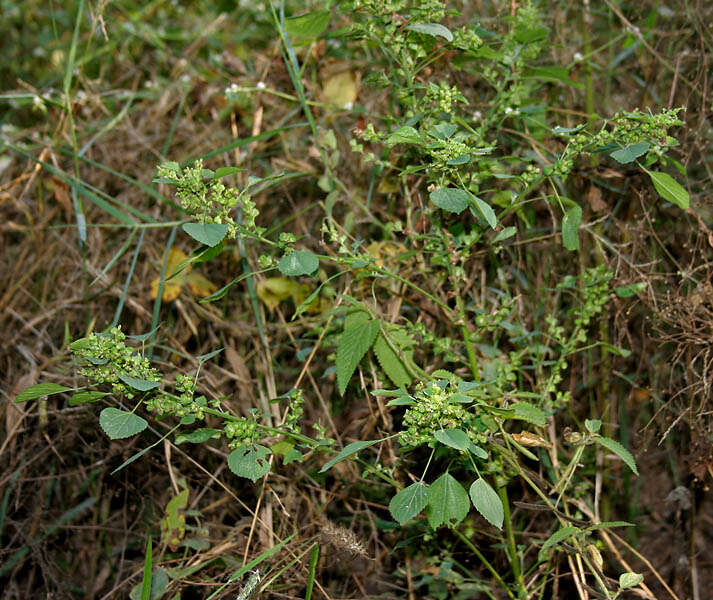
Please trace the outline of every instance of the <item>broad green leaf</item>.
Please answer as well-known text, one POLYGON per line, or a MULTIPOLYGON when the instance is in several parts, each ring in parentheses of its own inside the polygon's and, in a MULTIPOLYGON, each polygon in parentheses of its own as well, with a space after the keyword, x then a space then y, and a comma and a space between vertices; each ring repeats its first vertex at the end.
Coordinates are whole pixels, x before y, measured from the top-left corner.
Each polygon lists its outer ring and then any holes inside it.
POLYGON ((428 503, 428 495, 427 486, 422 482, 417 482, 410 485, 396 494, 391 500, 389 504, 389 510, 394 519, 401 525, 417 515, 425 508, 428 503))
POLYGON ((339 339, 336 358, 337 378, 339 393, 343 395, 350 380, 359 363, 374 342, 379 331, 379 323, 373 319, 363 323, 348 324, 339 339))
POLYGON ((450 138, 458 131, 459 127, 452 123, 444 122, 440 122, 435 125, 426 132, 433 137, 440 140, 444 141, 450 138))
POLYGON ((139 433, 145 429, 148 425, 147 421, 141 417, 131 412, 121 410, 111 407, 109 407, 102 410, 100 414, 100 425, 106 434, 112 439, 122 439, 130 437, 139 433))
POLYGON ((688 192, 674 179, 669 175, 663 172, 647 171, 652 181, 655 188, 661 197, 675 204, 684 210, 688 210, 690 203, 690 198, 688 192))
POLYGON ((378 439, 380 440, 358 441, 349 444, 333 458, 329 461, 320 469, 320 473, 326 472, 328 470, 337 463, 362 450, 363 449, 380 442, 384 440, 378 439))
POLYGON ((431 485, 428 490, 428 496, 427 515, 430 526, 435 529, 444 524, 450 527, 454 527, 464 519, 470 510, 470 502, 467 493, 461 484, 452 476, 448 473, 444 473, 435 481, 431 485))
POLYGON ((585 422, 585 428, 591 433, 597 433, 601 427, 602 421, 598 419, 586 419, 585 422))
POLYGON ((517 228, 513 226, 502 229, 494 239, 493 238, 493 243, 497 243, 505 240, 511 237, 517 233, 517 228))
MULTIPOLYGON (((150 580, 151 582, 149 592, 147 596, 148 600, 159 600, 164 594, 169 584, 169 576, 165 569, 161 568, 157 568, 152 571, 150 580)), ((142 600, 142 582, 133 587, 130 593, 130 600, 142 600)))
POLYGON ((504 511, 501 499, 489 483, 481 477, 474 481, 470 488, 470 497, 477 511, 490 523, 498 529, 502 528, 504 517, 504 511))
POLYGON ((470 203, 471 196, 467 191, 456 188, 440 188, 430 192, 430 199, 435 205, 445 211, 460 214, 470 203))
POLYGON ((638 586, 645 580, 642 574, 631 572, 627 572, 623 573, 619 576, 619 587, 622 589, 626 589, 638 586))
POLYGON ((525 402, 519 402, 508 407, 514 411, 514 418, 527 421, 541 427, 546 424, 546 417, 542 410, 532 404, 525 402))
POLYGON ((477 211, 485 220, 492 229, 495 229, 497 225, 497 218, 493 210, 490 205, 478 197, 476 196, 472 196, 474 202, 474 206, 477 211))
POLYGON ((245 170, 238 167, 221 167, 215 170, 215 178, 217 179, 225 177, 234 174, 244 171, 245 170))
POLYGON ((217 439, 221 437, 221 430, 210 428, 201 428, 188 433, 180 433, 176 435, 175 442, 178 445, 188 442, 191 443, 202 443, 211 439, 217 439))
POLYGON ((389 135, 385 142, 387 146, 391 146, 402 143, 419 145, 425 143, 416 129, 410 126, 404 126, 399 128, 389 135))
POLYGON ((554 66, 542 66, 538 67, 534 67, 528 70, 524 78, 552 82, 559 82, 578 89, 584 89, 584 84, 580 82, 572 80, 569 75, 569 71, 566 67, 554 66))
POLYGON ((148 391, 156 388, 160 386, 160 382, 153 381, 137 378, 124 374, 120 374, 119 379, 127 385, 132 388, 141 391, 148 391))
POLYGON ((76 393, 70 398, 69 402, 69 406, 75 406, 87 403, 90 403, 109 395, 109 393, 96 391, 85 390, 76 393))
MULTIPOLYGON (((384 372, 394 385, 405 388, 411 384, 412 378, 402 360, 389 344, 383 334, 380 331, 373 345, 374 353, 384 372)), ((402 329, 397 327, 387 326, 387 331, 393 344, 400 350, 406 360, 412 360, 414 342, 406 332, 402 329)))
POLYGON ((406 27, 406 29, 416 32, 432 36, 434 37, 439 36, 445 39, 449 42, 452 42, 454 38, 452 33, 448 28, 438 23, 415 23, 406 27))
POLYGON ((582 211, 581 207, 576 205, 569 208, 566 212, 562 221, 562 238, 564 247, 571 251, 579 249, 579 239, 578 232, 582 217, 582 211))
POLYGON ((639 474, 633 455, 620 443, 608 437, 596 437, 595 441, 602 446, 615 454, 638 476, 639 474))
POLYGON ((642 291, 646 290, 648 286, 648 282, 638 282, 636 283, 628 284, 623 286, 619 286, 613 290, 618 297, 625 298, 631 297, 642 291))
POLYGON ((449 429, 445 430, 439 430, 434 433, 434 437, 443 444, 461 451, 467 450, 472 442, 466 433, 459 429, 449 429))
POLYGON ((15 399, 15 403, 21 403, 41 397, 74 390, 70 388, 54 383, 40 383, 35 385, 34 385, 27 388, 18 394, 15 399))
POLYGON ((198 223, 186 223, 182 225, 183 231, 200 243, 212 247, 217 245, 226 237, 228 230, 228 224, 198 223))
POLYGON ((321 34, 328 26, 330 18, 330 14, 329 10, 316 10, 305 14, 285 19, 285 31, 291 36, 304 38, 315 37, 321 34))
POLYGON ((645 154, 651 146, 650 144, 646 142, 637 143, 615 151, 610 154, 610 156, 620 163, 623 164, 628 164, 634 162, 639 157, 645 154))
POLYGON ((469 449, 475 456, 484 460, 488 458, 488 453, 483 449, 479 446, 471 442, 469 445, 469 449))
POLYGON ((310 251, 302 250, 296 250, 283 256, 278 264, 278 268, 283 275, 290 276, 310 275, 316 271, 319 265, 319 260, 317 256, 310 251))
POLYGON ((581 532, 580 528, 572 526, 568 526, 560 529, 552 534, 544 543, 539 552, 540 558, 542 561, 545 551, 571 536, 581 532))
POLYGON ((261 478, 269 472, 271 467, 267 457, 271 452, 269 448, 258 444, 249 444, 240 447, 232 451, 228 457, 228 465, 230 470, 235 474, 241 477, 247 478, 254 482, 261 478))

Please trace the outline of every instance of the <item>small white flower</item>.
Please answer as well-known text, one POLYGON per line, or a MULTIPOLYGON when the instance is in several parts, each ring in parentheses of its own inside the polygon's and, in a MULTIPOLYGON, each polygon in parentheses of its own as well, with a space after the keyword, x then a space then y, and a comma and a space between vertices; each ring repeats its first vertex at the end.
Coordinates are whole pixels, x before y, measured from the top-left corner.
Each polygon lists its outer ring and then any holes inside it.
POLYGON ((576 52, 573 56, 573 60, 576 62, 580 62, 584 60, 584 56, 579 52, 576 52))
POLYGON ((346 110, 352 110, 354 103, 351 101, 350 101, 346 103, 343 108, 346 110))
POLYGON ((475 121, 479 121, 481 120, 483 116, 481 111, 477 110, 473 113, 472 118, 475 121))
POLYGON ((258 81, 256 85, 256 87, 258 90, 262 90, 266 88, 266 86, 265 82, 261 81, 258 81))

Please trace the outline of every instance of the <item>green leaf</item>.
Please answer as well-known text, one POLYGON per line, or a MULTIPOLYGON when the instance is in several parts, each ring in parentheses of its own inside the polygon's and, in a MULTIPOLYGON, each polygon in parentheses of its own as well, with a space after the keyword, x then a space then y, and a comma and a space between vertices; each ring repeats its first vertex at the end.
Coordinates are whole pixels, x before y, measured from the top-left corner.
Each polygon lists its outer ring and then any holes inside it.
POLYGON ((427 486, 422 482, 417 482, 410 485, 396 494, 391 500, 389 504, 389 510, 393 518, 401 525, 417 515, 425 508, 428 503, 428 495, 427 486))
POLYGON ((461 451, 467 450, 472 442, 466 433, 459 429, 449 429, 445 430, 439 430, 434 433, 434 437, 443 444, 461 451))
POLYGON ((544 543, 539 552, 540 560, 543 560, 544 554, 545 551, 571 536, 581 532, 580 528, 571 526, 560 529, 552 534, 544 543))
POLYGON ((434 37, 439 36, 445 39, 449 42, 452 42, 454 38, 452 32, 444 26, 438 23, 416 23, 408 26, 405 28, 408 30, 432 36, 434 37))
POLYGON ((642 574, 630 572, 625 572, 627 573, 622 573, 619 577, 619 587, 622 589, 626 589, 638 586, 645 580, 642 574))
POLYGON ((674 179, 668 174, 661 172, 647 171, 652 181, 655 188, 661 197, 675 204, 684 210, 688 210, 690 203, 690 198, 688 192, 674 179))
POLYGON ((485 220, 492 229, 495 229, 497 225, 497 218, 491 206, 477 196, 472 196, 474 203, 475 208, 477 211, 485 220))
MULTIPOLYGON (((150 600, 159 600, 164 594, 170 582, 168 574, 164 568, 158 568, 152 571, 150 579, 151 583, 146 597, 150 600)), ((130 593, 130 600, 142 600, 142 582, 133 587, 130 593)))
POLYGON ((319 472, 322 473, 328 470, 337 463, 362 450, 363 449, 380 442, 384 440, 378 439, 380 440, 358 441, 349 444, 333 458, 322 467, 319 472))
POLYGON ((557 66, 542 66, 538 67, 534 67, 527 71, 524 78, 552 82, 559 82, 577 89, 582 89, 585 87, 583 83, 570 79, 568 68, 557 66))
POLYGON ((648 282, 638 282, 636 283, 629 284, 622 286, 617 287, 613 290, 617 296, 621 298, 626 298, 631 297, 642 291, 646 290, 648 286, 648 282))
POLYGON ((517 233, 517 228, 513 226, 502 229, 494 239, 493 238, 493 243, 497 243, 505 240, 511 237, 517 233))
POLYGON ((296 250, 283 256, 278 264, 278 268, 283 275, 288 276, 310 275, 316 271, 319 265, 319 260, 317 256, 310 251, 302 250, 296 250))
POLYGON ((602 425, 602 421, 598 419, 586 419, 585 422, 585 427, 589 432, 593 434, 598 432, 602 425))
POLYGON ((182 225, 183 231, 200 243, 212 247, 218 245, 224 239, 228 232, 228 224, 198 223, 186 223, 182 225))
POLYGON ((217 179, 225 177, 234 174, 244 171, 245 170, 238 167, 221 167, 215 170, 215 178, 217 179))
POLYGON ((587 531, 592 531, 600 529, 610 528, 615 527, 633 527, 636 525, 630 522, 620 521, 609 521, 595 524, 587 527, 587 531))
POLYGON ((90 403, 109 395, 109 393, 96 391, 85 390, 76 393, 70 398, 69 402, 69 406, 75 406, 87 403, 90 403))
POLYGON ((240 447, 232 451, 228 457, 228 465, 230 470, 235 474, 241 477, 247 478, 254 482, 261 478, 269 472, 271 467, 267 457, 271 452, 269 448, 258 444, 249 444, 240 447))
POLYGON ((122 439, 130 437, 139 433, 145 429, 148 425, 147 421, 134 413, 121 410, 111 407, 102 410, 100 414, 100 425, 106 434, 112 439, 122 439))
POLYGON ((422 145, 424 142, 418 131, 414 128, 410 126, 403 126, 391 133, 385 142, 387 146, 391 146, 402 143, 422 145))
POLYGON ((608 437, 596 437, 595 441, 602 446, 615 454, 638 476, 639 474, 633 455, 622 445, 618 442, 608 437))
POLYGON ((514 411, 514 418, 527 421, 541 427, 546 424, 546 417, 542 410, 532 404, 525 402, 519 402, 508 407, 514 411))
POLYGON ((460 214, 470 203, 471 196, 467 191, 456 188, 440 188, 430 192, 430 199, 435 205, 445 211, 460 214))
POLYGON ((610 154, 610 156, 620 163, 623 164, 628 164, 634 162, 639 157, 645 154, 651 146, 648 142, 643 142, 627 146, 626 147, 615 151, 610 154))
POLYGON ((464 519, 470 508, 470 502, 467 493, 460 483, 448 473, 444 473, 435 481, 431 485, 428 490, 428 497, 427 514, 429 523, 434 530, 444 524, 450 527, 454 527, 464 519))
POLYGON ((470 497, 477 511, 490 523, 497 528, 501 530, 504 518, 504 510, 502 502, 497 493, 488 482, 481 477, 474 481, 470 488, 470 497))
MULTIPOLYGON (((402 360, 389 344, 383 334, 380 331, 373 345, 373 350, 378 361, 387 377, 398 387, 405 388, 411 384, 412 378, 402 360)), ((392 342, 401 352, 406 360, 412 360, 414 342, 406 332, 401 328, 387 325, 387 330, 392 342)))
POLYGON ((347 325, 338 342, 336 362, 338 387, 340 395, 344 394, 349 381, 361 360, 374 342, 379 331, 379 322, 374 320, 370 320, 365 323, 359 322, 347 325))
POLYGON ((210 439, 217 439, 221 437, 221 430, 210 428, 200 428, 188 433, 180 433, 176 435, 175 442, 178 445, 188 442, 191 443, 202 443, 207 441, 210 439))
POLYGON ((330 18, 330 14, 329 10, 316 10, 305 14, 285 19, 285 30, 289 36, 306 38, 315 37, 321 34, 328 26, 330 18))
POLYGON ((477 445, 471 442, 469 445, 469 449, 475 456, 484 460, 488 458, 488 453, 484 449, 477 445))
POLYGON ((582 217, 582 208, 576 205, 569 208, 565 214, 562 223, 562 239, 564 247, 570 251, 579 250, 579 241, 578 232, 582 217))
POLYGON ((15 403, 21 403, 41 397, 74 390, 70 388, 54 383, 40 383, 35 385, 34 385, 27 388, 18 394, 15 399, 15 403))
POLYGON ((124 374, 120 374, 119 379, 127 385, 132 388, 141 391, 148 391, 156 388, 160 386, 160 382, 153 381, 137 378, 124 374))

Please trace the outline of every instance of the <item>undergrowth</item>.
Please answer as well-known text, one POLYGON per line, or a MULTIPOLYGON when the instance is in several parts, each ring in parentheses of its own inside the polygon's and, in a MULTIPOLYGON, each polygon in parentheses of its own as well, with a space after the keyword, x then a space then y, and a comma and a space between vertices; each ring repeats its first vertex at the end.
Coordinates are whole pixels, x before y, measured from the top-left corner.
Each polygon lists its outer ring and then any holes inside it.
MULTIPOLYGON (((624 374, 640 355, 621 321, 622 306, 637 297, 655 301, 654 281, 628 231, 614 234, 610 223, 625 219, 625 196, 641 195, 661 222, 676 223, 687 213, 710 235, 684 184, 689 173, 677 138, 686 135, 684 107, 659 101, 639 104, 596 103, 595 67, 620 61, 649 43, 613 5, 606 12, 628 26, 594 47, 591 12, 578 23, 584 46, 567 60, 551 50, 555 34, 546 3, 525 2, 491 18, 435 0, 350 1, 311 6, 232 7, 243 28, 231 47, 217 34, 229 13, 189 36, 186 11, 152 2, 144 8, 76 3, 73 23, 51 11, 53 26, 73 36, 49 52, 64 76, 32 71, 46 87, 8 95, 2 137, 4 151, 33 165, 31 179, 45 173, 71 227, 82 318, 65 324, 53 356, 13 393, 13 401, 46 414, 48 401, 97 417, 93 450, 114 449, 100 485, 56 519, 59 528, 99 502, 107 516, 115 483, 164 450, 170 484, 125 532, 136 572, 110 589, 95 577, 85 596, 121 594, 135 598, 264 597, 595 598, 653 597, 652 584, 677 597, 636 543, 635 516, 625 498, 641 485, 620 391, 654 385, 624 374), (83 124, 105 72, 102 55, 122 45, 127 58, 135 57, 137 40, 148 40, 157 53, 186 41, 173 67, 111 101, 116 116, 83 124), (172 105, 162 144, 145 143, 143 180, 102 162, 97 140, 112 133, 139 100, 145 106, 172 105), (207 477, 227 494, 209 505, 230 504, 223 518, 208 524, 198 478, 207 477), (192 144, 208 116, 230 131, 230 138, 192 144), (18 124, 57 117, 62 125, 42 136, 24 134, 18 124), (211 544, 209 530, 243 530, 239 542, 211 544), (82 175, 91 168, 117 180, 92 183, 82 175), (113 32, 107 13, 122 15, 123 32, 113 32), (631 182, 625 193, 607 181, 623 177, 631 182), (100 303, 101 287, 115 289, 113 301, 100 303), (158 30, 143 22, 150 15, 166 21, 158 30), (636 569, 621 555, 623 546, 636 557, 636 569), (179 476, 172 466, 172 452, 182 455, 179 476), (623 54, 601 60, 618 43, 623 54)), ((703 345, 689 365, 695 394, 705 399, 709 364, 703 329, 671 309, 654 313, 661 341, 703 345)), ((31 551, 49 530, 8 547, 0 577, 21 581, 31 551)), ((694 438, 701 444, 696 480, 705 479, 711 440, 703 426, 694 438)), ((0 532, 20 469, 5 481, 0 532)), ((105 582, 117 551, 106 546, 92 561, 106 564, 105 582)), ((23 79, 32 67, 17 55, 12 75, 23 79)), ((702 401, 688 416, 704 413, 702 401)))

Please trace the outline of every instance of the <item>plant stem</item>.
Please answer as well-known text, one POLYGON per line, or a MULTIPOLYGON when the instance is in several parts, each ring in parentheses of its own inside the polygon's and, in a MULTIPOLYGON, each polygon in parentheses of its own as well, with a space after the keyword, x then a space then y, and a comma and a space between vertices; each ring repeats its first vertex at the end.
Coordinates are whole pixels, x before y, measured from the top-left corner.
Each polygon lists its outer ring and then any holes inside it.
POLYGON ((498 487, 498 494, 502 503, 504 511, 504 521, 506 532, 508 547, 508 552, 510 556, 510 561, 513 574, 519 589, 519 597, 526 598, 527 594, 519 560, 511 519, 511 516, 506 486, 498 487))
POLYGON ((490 572, 512 600, 516 600, 515 596, 496 570, 486 558, 472 543, 463 533, 457 530, 454 530, 455 535, 470 549, 486 568, 490 572))

